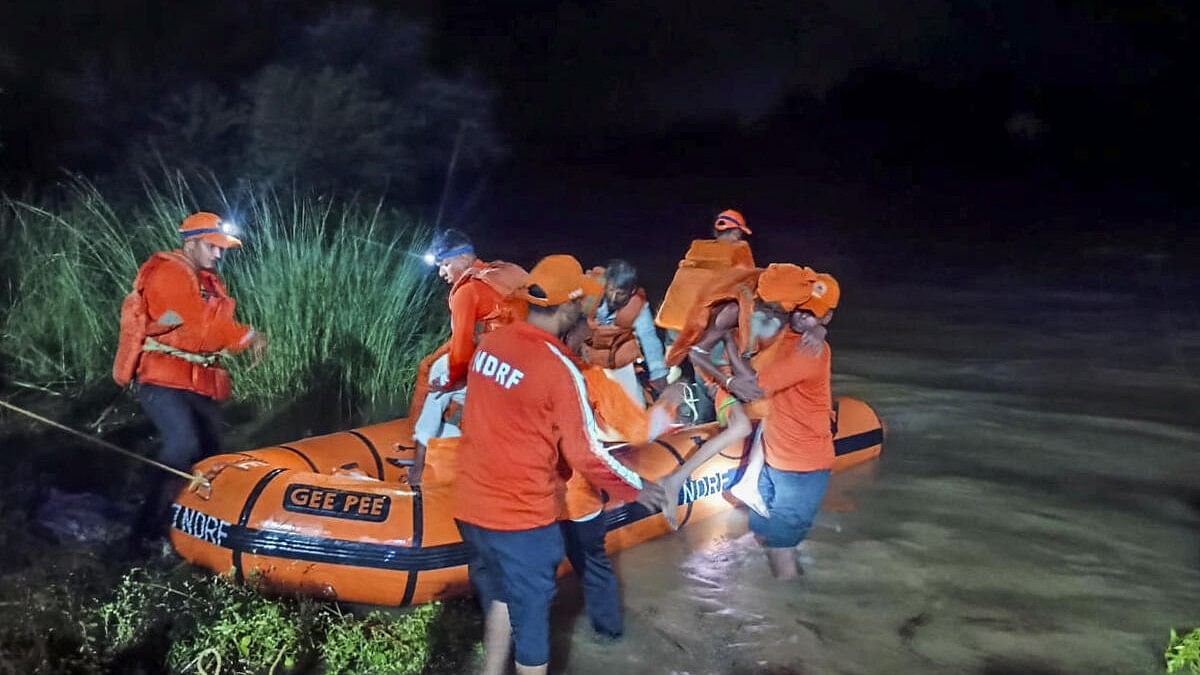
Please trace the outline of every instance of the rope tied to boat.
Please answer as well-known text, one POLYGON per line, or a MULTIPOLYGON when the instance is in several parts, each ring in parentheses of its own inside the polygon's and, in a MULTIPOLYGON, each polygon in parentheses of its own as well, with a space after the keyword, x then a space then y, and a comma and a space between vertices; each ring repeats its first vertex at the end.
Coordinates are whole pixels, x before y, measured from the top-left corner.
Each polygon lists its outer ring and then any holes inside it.
POLYGON ((0 406, 72 435, 129 458, 149 465, 187 480, 189 490, 196 490, 200 488, 212 488, 209 480, 199 472, 191 474, 128 450, 92 435, 84 433, 38 414, 2 400, 0 400, 0 406))

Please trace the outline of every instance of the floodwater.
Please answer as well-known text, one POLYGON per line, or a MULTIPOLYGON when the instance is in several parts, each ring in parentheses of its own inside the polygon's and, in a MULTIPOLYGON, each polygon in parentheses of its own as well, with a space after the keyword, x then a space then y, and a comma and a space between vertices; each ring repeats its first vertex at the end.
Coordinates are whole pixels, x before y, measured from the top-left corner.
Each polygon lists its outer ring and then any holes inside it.
POLYGON ((616 559, 626 609, 627 637, 613 646, 594 643, 573 582, 563 585, 555 615, 554 671, 573 673, 788 673, 807 674, 952 673, 1008 674, 1161 673, 1169 629, 1200 625, 1200 428, 1195 413, 1200 396, 1200 323, 1194 306, 1163 299, 1154 289, 1132 292, 1050 291, 996 284, 994 290, 890 288, 871 297, 850 287, 832 330, 836 393, 864 398, 878 410, 888 432, 881 462, 834 478, 834 512, 824 512, 800 552, 806 574, 796 583, 775 583, 746 526, 745 512, 734 512, 622 553, 616 559))

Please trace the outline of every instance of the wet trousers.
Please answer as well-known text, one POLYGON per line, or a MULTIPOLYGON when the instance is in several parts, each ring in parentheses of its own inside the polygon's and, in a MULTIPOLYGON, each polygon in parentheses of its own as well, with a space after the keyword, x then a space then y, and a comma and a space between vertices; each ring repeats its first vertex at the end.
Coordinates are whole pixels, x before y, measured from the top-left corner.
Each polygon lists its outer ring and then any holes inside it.
POLYGON ((586 611, 594 630, 603 636, 615 638, 623 636, 623 620, 618 582, 612 564, 605 550, 606 519, 601 511, 597 516, 584 521, 572 520, 560 522, 567 557, 580 580, 583 589, 586 611))
MULTIPOLYGON (((213 399, 185 390, 145 384, 137 387, 137 397, 144 412, 156 428, 160 441, 160 447, 155 457, 158 461, 189 473, 191 466, 202 458, 222 452, 222 424, 219 404, 213 399)), ((167 535, 170 523, 169 515, 171 501, 187 483, 182 479, 156 470, 148 474, 143 492, 146 497, 134 528, 133 538, 150 539, 167 535)))

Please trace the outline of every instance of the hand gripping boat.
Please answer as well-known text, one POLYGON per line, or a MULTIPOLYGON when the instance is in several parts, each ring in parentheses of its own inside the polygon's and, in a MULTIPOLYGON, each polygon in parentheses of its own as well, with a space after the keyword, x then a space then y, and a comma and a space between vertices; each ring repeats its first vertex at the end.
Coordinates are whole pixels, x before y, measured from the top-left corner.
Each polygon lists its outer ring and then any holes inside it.
MULTIPOLYGON (((269 588, 344 601, 386 605, 416 604, 468 594, 467 552, 452 517, 453 484, 457 459, 457 439, 434 439, 428 449, 422 488, 412 488, 406 483, 412 448, 394 449, 394 444, 411 439, 411 422, 404 419, 257 450, 209 457, 195 467, 210 478, 210 488, 181 492, 171 510, 171 542, 182 557, 214 572, 257 577, 269 588)), ((682 527, 733 507, 735 502, 726 492, 744 473, 747 446, 727 449, 701 466, 679 492, 678 519, 682 527)), ((875 457, 881 452, 883 431, 876 415, 863 401, 841 397, 835 404, 835 473, 875 457)), ((619 446, 612 449, 614 456, 644 476, 657 480, 677 467, 718 428, 713 424, 684 428, 644 446, 619 446)), ((613 553, 670 532, 664 518, 635 503, 609 506, 604 513, 608 525, 607 547, 613 553)))

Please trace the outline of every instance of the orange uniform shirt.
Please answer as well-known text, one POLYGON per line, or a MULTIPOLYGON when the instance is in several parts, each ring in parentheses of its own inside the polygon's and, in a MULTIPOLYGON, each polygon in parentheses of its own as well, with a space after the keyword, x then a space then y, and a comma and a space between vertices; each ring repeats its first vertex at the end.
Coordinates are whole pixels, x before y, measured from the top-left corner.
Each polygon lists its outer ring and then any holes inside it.
POLYGON ((833 433, 831 428, 832 410, 831 383, 831 349, 826 343, 820 356, 815 357, 802 350, 799 335, 786 328, 784 333, 768 350, 771 354, 758 372, 758 380, 769 401, 770 412, 765 420, 764 443, 766 463, 774 468, 789 471, 814 471, 832 468, 834 457, 833 433))
POLYGON ((565 511, 565 480, 576 470, 593 486, 606 491, 614 501, 633 501, 642 487, 640 477, 608 454, 597 437, 596 424, 582 375, 568 354, 568 349, 557 338, 525 322, 516 322, 484 335, 470 363, 460 445, 460 467, 456 483, 455 518, 484 528, 509 531, 530 529, 556 522, 565 511))

